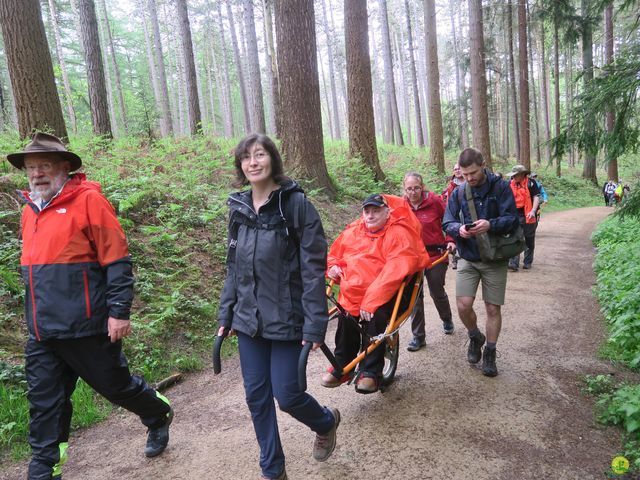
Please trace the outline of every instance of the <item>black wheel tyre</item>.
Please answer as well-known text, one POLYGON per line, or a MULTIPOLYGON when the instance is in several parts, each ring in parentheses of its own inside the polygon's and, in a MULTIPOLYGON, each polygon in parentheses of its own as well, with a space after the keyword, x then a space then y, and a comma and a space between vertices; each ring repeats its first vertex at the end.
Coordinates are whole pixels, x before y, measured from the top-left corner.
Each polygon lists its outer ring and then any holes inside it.
POLYGON ((398 331, 386 340, 384 348, 385 348, 383 374, 381 389, 383 390, 393 382, 397 367, 400 347, 400 337, 398 331))

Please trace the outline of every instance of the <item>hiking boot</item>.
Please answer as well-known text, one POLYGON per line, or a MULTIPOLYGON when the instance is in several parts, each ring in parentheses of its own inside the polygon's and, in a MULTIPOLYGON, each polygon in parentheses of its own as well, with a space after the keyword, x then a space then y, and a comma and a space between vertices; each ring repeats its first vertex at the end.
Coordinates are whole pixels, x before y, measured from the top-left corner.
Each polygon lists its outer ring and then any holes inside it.
POLYGON ((350 374, 344 374, 342 377, 338 378, 333 374, 334 370, 333 366, 327 369, 327 373, 323 374, 321 381, 321 385, 327 388, 333 388, 337 387, 350 380, 351 376, 350 374))
POLYGON ((495 377, 498 373, 496 365, 496 348, 489 348, 485 347, 483 350, 483 368, 482 366, 483 375, 490 377, 495 377))
POLYGON ((276 477, 273 478, 264 476, 264 474, 261 478, 263 479, 270 480, 288 480, 286 469, 283 469, 281 473, 276 477))
POLYGON ((356 381, 355 388, 356 392, 363 394, 368 394, 377 392, 379 388, 379 384, 378 377, 372 374, 366 372, 362 372, 356 381))
POLYGON ((450 320, 446 321, 443 321, 443 330, 445 334, 449 335, 453 333, 454 331, 454 325, 452 321, 450 320))
POLYGON ((169 440, 169 427, 172 422, 174 412, 171 408, 164 424, 158 427, 153 428, 149 428, 147 441, 144 453, 146 457, 154 457, 161 454, 165 449, 169 440))
POLYGON ((334 426, 324 435, 316 434, 316 436, 313 447, 313 458, 317 461, 322 462, 327 460, 334 451, 336 443, 336 432, 340 422, 340 412, 335 408, 329 408, 329 410, 335 419, 334 426))
POLYGON ((426 342, 424 338, 423 339, 417 338, 419 337, 414 337, 407 347, 407 351, 414 352, 426 347, 426 342))
POLYGON ((469 338, 469 345, 467 354, 467 358, 469 363, 474 364, 478 363, 482 357, 482 346, 484 345, 486 338, 484 334, 480 333, 478 335, 469 338))

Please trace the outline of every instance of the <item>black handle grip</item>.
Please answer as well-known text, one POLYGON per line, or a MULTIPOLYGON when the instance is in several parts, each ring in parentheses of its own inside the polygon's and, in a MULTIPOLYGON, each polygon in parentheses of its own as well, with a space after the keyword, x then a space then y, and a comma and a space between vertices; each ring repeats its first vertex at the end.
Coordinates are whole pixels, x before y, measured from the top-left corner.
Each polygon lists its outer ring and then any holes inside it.
MULTIPOLYGON (((298 380, 301 391, 306 391, 307 387, 306 370, 309 354, 313 346, 312 342, 308 342, 303 346, 298 363, 298 380)), ((324 342, 320 347, 321 350, 332 365, 334 369, 334 374, 342 377, 342 369, 336 359, 331 350, 324 342)))
POLYGON ((222 344, 227 335, 228 335, 229 329, 225 328, 222 335, 218 335, 215 337, 212 355, 212 359, 213 367, 214 374, 219 374, 221 371, 221 357, 220 355, 222 344))
POLYGON ((303 347, 300 354, 298 364, 298 380, 301 391, 306 391, 307 387, 306 370, 309 354, 313 346, 313 342, 306 342, 303 347))

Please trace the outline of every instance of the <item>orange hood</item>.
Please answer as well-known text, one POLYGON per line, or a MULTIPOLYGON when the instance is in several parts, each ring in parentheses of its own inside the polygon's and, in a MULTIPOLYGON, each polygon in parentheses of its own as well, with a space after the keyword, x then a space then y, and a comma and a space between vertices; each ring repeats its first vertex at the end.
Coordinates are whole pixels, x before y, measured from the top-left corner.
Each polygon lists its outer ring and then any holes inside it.
POLYGON ((383 195, 390 207, 390 217, 382 229, 374 233, 368 232, 361 218, 348 225, 331 246, 328 257, 328 269, 337 264, 345 272, 341 279, 339 301, 345 309, 356 317, 361 309, 372 313, 393 298, 405 277, 430 266, 431 262, 423 244, 421 236, 421 224, 409 208, 403 198, 390 195, 383 195))

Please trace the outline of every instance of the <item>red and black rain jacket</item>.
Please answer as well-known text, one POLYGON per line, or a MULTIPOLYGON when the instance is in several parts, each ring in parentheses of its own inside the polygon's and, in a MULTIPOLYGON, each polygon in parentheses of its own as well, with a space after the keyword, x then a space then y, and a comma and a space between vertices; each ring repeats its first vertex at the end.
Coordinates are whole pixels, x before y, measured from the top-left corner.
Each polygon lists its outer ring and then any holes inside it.
POLYGON ((21 269, 26 288, 25 315, 30 335, 37 340, 75 338, 107 333, 107 318, 129 319, 134 283, 131 260, 126 239, 112 206, 102 194, 99 183, 87 181, 84 174, 74 174, 60 191, 41 211, 31 200, 28 192, 19 192, 26 204, 22 214, 22 231, 23 247, 21 259, 21 269))

